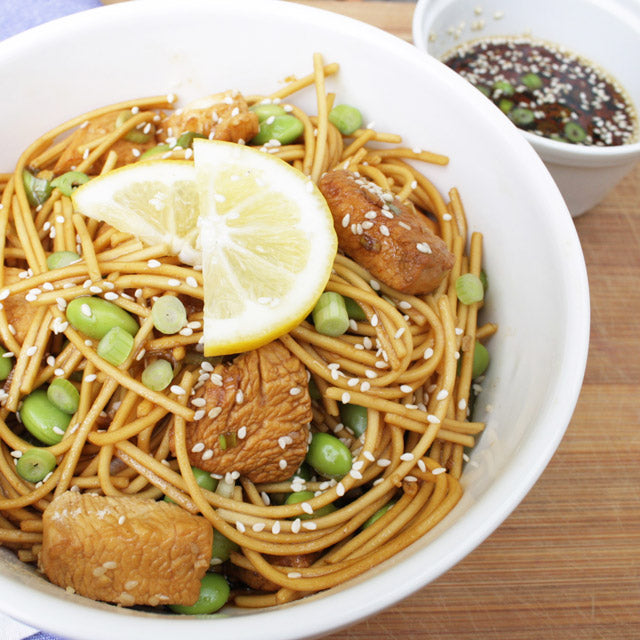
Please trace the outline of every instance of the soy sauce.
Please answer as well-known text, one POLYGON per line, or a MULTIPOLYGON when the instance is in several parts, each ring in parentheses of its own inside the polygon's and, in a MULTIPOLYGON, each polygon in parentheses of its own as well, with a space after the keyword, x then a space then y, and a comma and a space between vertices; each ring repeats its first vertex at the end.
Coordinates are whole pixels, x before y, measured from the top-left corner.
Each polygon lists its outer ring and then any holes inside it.
POLYGON ((534 134, 569 143, 600 146, 617 146, 637 141, 637 119, 634 107, 616 81, 595 65, 557 45, 524 37, 520 38, 487 38, 463 45, 442 61, 468 80, 494 102, 517 126, 534 134))

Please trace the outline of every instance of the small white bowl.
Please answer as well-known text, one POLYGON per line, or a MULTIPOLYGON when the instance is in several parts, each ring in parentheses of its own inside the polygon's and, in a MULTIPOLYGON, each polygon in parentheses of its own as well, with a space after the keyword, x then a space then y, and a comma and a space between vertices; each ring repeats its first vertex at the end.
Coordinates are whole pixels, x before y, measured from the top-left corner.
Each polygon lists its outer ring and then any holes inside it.
MULTIPOLYGON (((228 608, 221 617, 178 616, 97 603, 50 584, 7 549, 0 549, 0 610, 31 625, 76 640, 137 640, 141 638, 168 640, 199 635, 240 640, 287 640, 316 637, 378 612, 429 583, 469 553, 499 525, 530 490, 555 451, 570 420, 582 383, 589 338, 589 296, 585 265, 575 228, 559 191, 535 152, 492 104, 460 76, 406 42, 363 23, 331 13, 288 2, 217 0, 145 0, 103 7, 46 24, 0 43, 0 85, 11 89, 10 99, 0 101, 0 122, 7 123, 0 148, 0 171, 11 171, 24 148, 48 129, 89 109, 135 97, 173 92, 183 102, 232 87, 248 93, 270 92, 291 75, 309 74, 314 51, 340 64, 340 73, 326 81, 338 100, 358 106, 378 130, 400 133, 407 144, 449 155, 448 166, 421 166, 442 193, 457 185, 467 211, 470 230, 483 232, 484 265, 491 282, 483 314, 500 326, 490 345, 492 359, 474 417, 488 422, 463 474, 464 497, 446 519, 421 539, 391 559, 339 587, 290 604, 262 611, 228 608)), ((295 100, 312 114, 317 109, 313 89, 295 100)))
MULTIPOLYGON (((637 110, 640 106, 640 75, 637 71, 637 62, 640 58, 640 4, 635 0, 609 0, 605 3, 594 0, 536 0, 530 3, 510 0, 418 0, 413 19, 413 41, 418 48, 441 60, 453 49, 467 42, 488 36, 516 36, 525 34, 562 45, 602 68, 622 85, 637 110)), ((573 216, 578 216, 598 204, 616 183, 629 173, 640 157, 640 140, 637 134, 634 143, 613 147, 584 146, 567 144, 522 131, 524 136, 539 154, 556 182, 573 216)))

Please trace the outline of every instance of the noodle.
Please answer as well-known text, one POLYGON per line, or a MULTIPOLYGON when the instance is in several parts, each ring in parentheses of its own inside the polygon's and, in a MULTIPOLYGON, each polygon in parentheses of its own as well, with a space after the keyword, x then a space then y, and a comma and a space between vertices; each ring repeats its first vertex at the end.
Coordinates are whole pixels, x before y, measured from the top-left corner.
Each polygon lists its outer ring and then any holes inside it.
MULTIPOLYGON (((16 361, 0 395, 0 544, 16 550, 21 561, 36 564, 42 545, 42 513, 53 498, 68 490, 98 492, 107 496, 139 495, 156 499, 166 495, 188 512, 200 514, 237 546, 223 569, 233 578, 237 570, 260 574, 274 592, 267 594, 238 587, 231 592, 236 604, 245 607, 273 606, 337 585, 364 572, 416 541, 449 513, 461 496, 460 477, 466 455, 485 425, 469 420, 473 397, 473 358, 475 340, 485 341, 498 329, 494 324, 477 325, 481 303, 463 304, 456 297, 455 280, 465 272, 481 276, 482 236, 477 232, 467 238, 467 222, 459 192, 452 188, 447 202, 415 163, 447 164, 446 156, 403 147, 400 136, 367 128, 343 136, 328 118, 336 95, 326 92, 325 80, 338 71, 338 64, 325 65, 316 54, 311 75, 292 82, 269 96, 249 96, 248 103, 283 103, 301 90, 315 91, 317 115, 309 115, 293 103, 287 110, 304 125, 300 141, 265 150, 297 167, 315 181, 327 170, 342 167, 355 171, 423 212, 455 257, 454 269, 430 295, 408 295, 375 280, 361 265, 338 253, 327 289, 358 302, 367 319, 351 321, 348 333, 338 337, 323 336, 306 320, 279 341, 304 364, 320 396, 313 404, 313 430, 337 434, 350 448, 354 460, 351 472, 338 480, 320 478, 254 483, 246 478, 220 478, 216 492, 199 487, 189 461, 185 434, 196 412, 186 403, 204 370, 201 357, 203 274, 179 262, 164 246, 146 246, 136 238, 74 212, 71 199, 56 189, 40 207, 30 205, 22 177, 24 169, 48 175, 69 146, 69 133, 106 114, 132 109, 133 115, 113 131, 84 144, 80 173, 96 165, 103 174, 117 165, 119 157, 114 145, 128 134, 175 106, 170 95, 123 102, 76 117, 33 142, 19 158, 14 174, 1 174, 0 249, 4 266, 0 274, 1 299, 26 296, 35 311, 27 332, 19 336, 4 307, 0 308, 0 339, 16 361), (34 445, 15 415, 26 395, 57 378, 72 380, 80 392, 80 404, 60 442, 43 447, 57 456, 57 467, 35 485, 19 477, 14 462, 34 445), (96 354, 95 346, 66 322, 65 307, 78 296, 110 294, 118 306, 136 316, 141 324, 130 355, 121 366, 112 365, 96 354), (190 333, 154 335, 151 315, 152 297, 169 292, 195 301, 189 315, 190 333), (140 383, 141 362, 147 354, 163 352, 173 359, 178 385, 161 393, 140 383), (360 437, 343 426, 340 411, 343 404, 357 404, 367 411, 367 428, 360 437), (83 259, 49 271, 46 256, 61 251, 76 251, 83 259), (283 497, 302 488, 315 493, 304 505, 284 503, 283 497), (291 555, 309 557, 309 565, 293 569, 277 561, 291 555), (334 511, 306 519, 304 507, 314 512, 333 505, 334 511), (9 280, 9 268, 25 274, 9 280), (159 262, 151 273, 148 260, 159 262)), ((183 149, 165 155, 189 158, 183 149)))

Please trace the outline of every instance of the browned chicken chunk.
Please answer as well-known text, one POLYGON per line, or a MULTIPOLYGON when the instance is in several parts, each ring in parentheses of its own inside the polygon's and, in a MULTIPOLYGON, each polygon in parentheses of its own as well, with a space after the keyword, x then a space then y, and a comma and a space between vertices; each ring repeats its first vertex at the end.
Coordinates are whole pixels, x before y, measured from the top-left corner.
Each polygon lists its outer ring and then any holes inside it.
POLYGON ((162 135, 166 138, 175 138, 186 132, 193 132, 213 139, 234 142, 249 142, 259 131, 258 117, 249 108, 243 96, 238 91, 227 91, 199 99, 176 111, 164 120, 162 135))
POLYGON ((203 415, 201 419, 187 425, 186 443, 191 464, 209 472, 223 474, 236 472, 257 483, 278 481, 291 477, 303 461, 308 448, 309 424, 312 418, 310 397, 308 391, 307 373, 302 363, 279 342, 274 342, 255 350, 240 355, 230 364, 217 366, 209 379, 196 391, 195 402, 203 415))
MULTIPOLYGON (((18 342, 23 342, 30 327, 37 310, 36 306, 26 300, 25 294, 16 293, 3 300, 2 304, 6 314, 8 324, 15 330, 15 336, 18 342)), ((4 281, 7 286, 18 281, 23 270, 11 267, 4 267, 4 281)))
POLYGON ((341 250, 364 267, 376 278, 385 284, 402 292, 413 294, 426 294, 436 288, 452 267, 455 259, 442 239, 433 233, 423 215, 411 207, 400 202, 393 194, 386 192, 370 181, 346 170, 335 170, 322 175, 318 185, 331 210, 341 250))
MULTIPOLYGON (((81 126, 72 133, 67 147, 56 163, 54 171, 57 175, 76 168, 84 159, 85 150, 90 143, 104 137, 115 130, 119 112, 111 112, 90 121, 86 126, 81 126)), ((147 133, 148 139, 143 142, 136 142, 121 138, 113 144, 110 148, 116 152, 118 157, 116 167, 135 162, 142 153, 156 145, 156 141, 154 133, 147 133)), ((89 173, 98 173, 102 165, 101 161, 89 171, 89 173)))
MULTIPOLYGON (((271 592, 278 591, 281 587, 256 571, 235 565, 229 561, 225 566, 225 573, 230 576, 242 582, 252 589, 267 592, 271 592)), ((319 551, 311 554, 283 556, 265 555, 264 559, 276 566, 294 568, 308 568, 317 560, 320 555, 319 551)))
POLYGON ((199 596, 201 579, 209 567, 212 549, 213 529, 206 519, 187 512, 177 505, 129 496, 108 497, 67 491, 53 500, 43 513, 43 544, 39 559, 39 565, 51 582, 90 598, 130 606, 135 605, 194 604, 199 596))

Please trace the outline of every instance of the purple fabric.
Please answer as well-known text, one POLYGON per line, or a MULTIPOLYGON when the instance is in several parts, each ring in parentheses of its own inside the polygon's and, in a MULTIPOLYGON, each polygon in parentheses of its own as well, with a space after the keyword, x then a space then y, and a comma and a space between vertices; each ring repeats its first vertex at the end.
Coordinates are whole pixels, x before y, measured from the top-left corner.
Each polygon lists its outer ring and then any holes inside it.
POLYGON ((101 2, 97 0, 0 0, 0 41, 13 35, 37 25, 47 22, 56 18, 71 14, 76 12, 101 6, 101 2))

